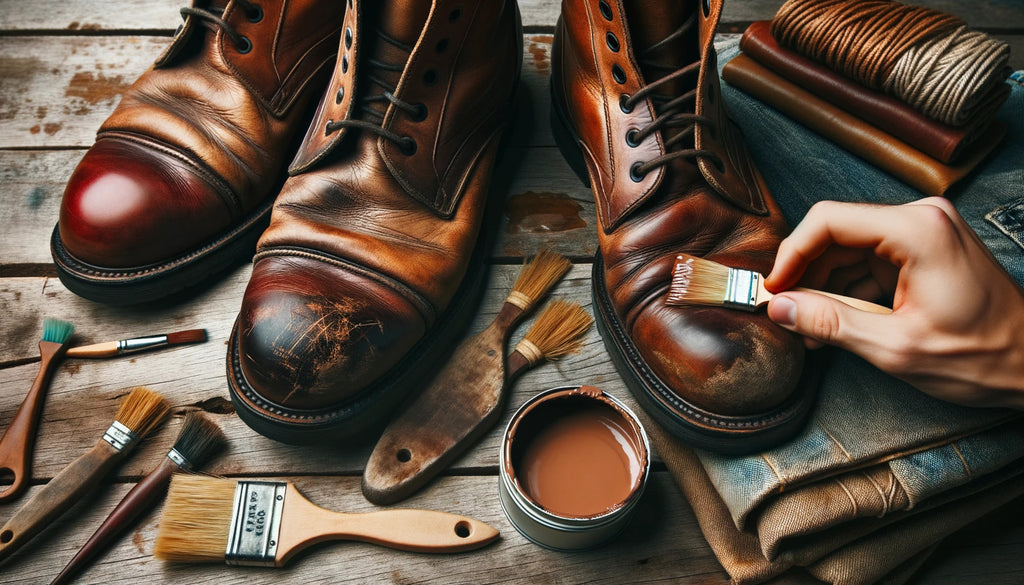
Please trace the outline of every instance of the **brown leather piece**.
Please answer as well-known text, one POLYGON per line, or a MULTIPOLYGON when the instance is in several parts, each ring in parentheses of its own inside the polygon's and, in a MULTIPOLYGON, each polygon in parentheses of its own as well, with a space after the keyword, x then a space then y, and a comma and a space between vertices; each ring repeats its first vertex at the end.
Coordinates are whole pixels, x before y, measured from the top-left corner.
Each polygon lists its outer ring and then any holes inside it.
POLYGON ((132 267, 166 261, 222 234, 261 206, 279 185, 299 131, 305 130, 309 104, 323 91, 318 83, 335 57, 343 6, 317 0, 269 0, 260 2, 264 18, 253 23, 233 1, 228 4, 223 18, 253 44, 248 54, 241 54, 220 27, 192 16, 158 66, 144 73, 124 94, 119 105, 99 130, 96 145, 87 152, 63 196, 60 225, 61 238, 70 254, 101 267, 132 267), (96 201, 118 201, 116 212, 98 214, 93 211, 96 201))
POLYGON ((354 399, 409 358, 408 351, 433 333, 451 313, 468 307, 448 307, 462 285, 481 234, 499 142, 509 120, 511 101, 521 65, 521 35, 514 0, 473 4, 435 0, 428 15, 404 8, 397 0, 375 3, 352 1, 360 20, 353 24, 352 46, 346 46, 348 20, 339 55, 360 55, 342 74, 342 58, 288 179, 276 199, 270 225, 258 243, 255 268, 239 315, 237 340, 242 372, 253 393, 282 409, 330 409, 354 399), (416 153, 390 150, 394 142, 385 132, 416 141, 416 153), (426 104, 426 117, 419 121, 397 103, 426 104), (324 138, 325 127, 330 119, 352 121, 324 138), (423 202, 416 194, 439 193, 458 197, 423 202), (346 88, 343 104, 335 101, 339 82, 346 88), (370 131, 366 124, 379 124, 384 128, 370 131), (390 90, 396 101, 379 96, 390 90))
POLYGON ((1006 83, 996 86, 985 100, 986 104, 979 107, 974 119, 963 127, 952 127, 933 120, 921 114, 903 102, 879 92, 871 90, 779 44, 770 34, 770 21, 758 21, 750 25, 744 33, 740 45, 741 50, 760 64, 787 80, 826 101, 907 143, 914 148, 946 164, 954 163, 980 137, 991 123, 994 113, 1009 96, 1010 88, 1006 83))
MULTIPOLYGON (((705 15, 697 2, 686 2, 680 15, 678 2, 607 2, 613 17, 608 19, 597 2, 564 0, 552 54, 554 117, 563 117, 580 145, 598 204, 600 273, 595 270, 595 295, 608 297, 613 308, 608 329, 624 331, 619 343, 634 347, 638 356, 627 355, 629 373, 647 385, 665 389, 682 419, 691 415, 682 412, 703 410, 707 418, 752 417, 768 425, 769 414, 790 401, 802 370, 804 351, 800 339, 773 324, 763 312, 753 314, 718 308, 675 307, 664 304, 675 254, 683 252, 763 273, 770 271, 778 244, 790 230, 743 146, 741 133, 730 120, 721 97, 712 43, 722 2, 712 0, 705 15), (645 128, 667 103, 691 91, 687 108, 708 121, 698 121, 690 143, 665 146, 680 127, 663 127, 639 147, 630 147, 625 135, 628 128, 645 128), (625 90, 642 87, 686 65, 685 57, 700 60, 699 74, 687 74, 655 90, 654 96, 628 114, 619 108, 619 95, 625 90), (704 151, 668 161, 658 168, 658 179, 608 181, 607 177, 621 177, 635 160, 644 161, 678 148, 704 151), (624 46, 616 53, 606 42, 605 31, 633 31, 638 27, 624 20, 623 15, 664 24, 659 36, 649 30, 629 36, 616 34, 624 46), (655 44, 680 26, 697 11, 695 22, 683 35, 655 51, 634 43, 639 38, 655 44), (618 84, 611 73, 616 66, 626 71, 627 84, 618 84), (658 380, 650 380, 645 373, 648 369, 658 380)), ((725 423, 716 430, 729 434, 725 423)), ((704 425, 693 418, 689 424, 704 425)))
POLYGON ((745 55, 739 54, 723 67, 723 79, 778 110, 871 164, 889 173, 928 196, 946 196, 984 160, 999 144, 1006 132, 1006 127, 998 123, 991 124, 956 165, 946 165, 832 104, 821 99, 770 71, 745 55))

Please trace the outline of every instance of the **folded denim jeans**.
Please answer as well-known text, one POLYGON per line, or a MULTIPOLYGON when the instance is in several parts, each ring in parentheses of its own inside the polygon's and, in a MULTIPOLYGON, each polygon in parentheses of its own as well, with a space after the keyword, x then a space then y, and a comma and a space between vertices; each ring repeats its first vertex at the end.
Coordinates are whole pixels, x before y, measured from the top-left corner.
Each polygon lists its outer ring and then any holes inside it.
MULTIPOLYGON (((767 452, 741 457, 728 457, 702 452, 698 454, 710 478, 738 526, 742 526, 747 516, 773 495, 830 476, 911 455, 916 466, 929 471, 903 486, 912 501, 961 482, 965 467, 950 455, 947 445, 1020 416, 1019 411, 968 408, 937 400, 886 374, 852 354, 830 348, 809 359, 828 359, 816 406, 804 431, 791 441, 767 452)), ((725 83, 723 91, 734 119, 742 128, 752 154, 789 222, 795 226, 814 203, 825 199, 897 204, 919 199, 923 195, 725 83)), ((1024 191, 1024 87, 1013 84, 1010 97, 996 116, 1009 129, 1002 146, 949 198, 1007 271, 1019 283, 1024 283, 1024 191)), ((1007 445, 994 436, 989 442, 978 446, 978 451, 998 453, 1012 460, 1015 451, 1024 454, 1024 445, 1007 445)), ((738 51, 735 39, 719 45, 719 64, 729 61, 738 51)))

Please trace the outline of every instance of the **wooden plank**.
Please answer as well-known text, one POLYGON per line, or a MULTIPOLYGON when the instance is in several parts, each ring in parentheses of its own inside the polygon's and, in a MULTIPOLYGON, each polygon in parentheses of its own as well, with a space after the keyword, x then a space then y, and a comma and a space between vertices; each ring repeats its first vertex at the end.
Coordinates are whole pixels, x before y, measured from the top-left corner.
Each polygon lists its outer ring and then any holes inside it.
MULTIPOLYGON (((516 531, 503 514, 497 496, 497 477, 491 476, 442 478, 433 488, 403 503, 403 507, 435 509, 467 515, 491 524, 502 533, 499 541, 481 550, 453 555, 432 555, 400 552, 363 543, 341 542, 325 544, 297 557, 284 569, 231 568, 220 564, 200 565, 166 564, 151 557, 159 516, 154 512, 79 580, 84 583, 341 583, 476 583, 493 582, 570 583, 700 583, 704 585, 728 583, 728 579, 704 541, 686 501, 665 472, 654 473, 634 520, 620 537, 601 549, 570 554, 549 551, 531 543, 516 531)), ((4 566, 4 582, 10 585, 49 582, 123 494, 127 486, 113 486, 77 508, 39 537, 4 566)), ((340 511, 361 512, 377 509, 361 497, 357 478, 315 477, 287 478, 317 505, 340 511)))
MULTIPOLYGON (((170 35, 181 21, 178 9, 189 4, 186 0, 112 0, 104 2, 102 10, 91 0, 74 0, 63 2, 55 0, 28 3, 4 2, 0 7, 0 30, 37 33, 90 33, 114 31, 148 31, 170 35)), ((957 0, 916 0, 907 2, 962 16, 973 28, 992 29, 1020 28, 1024 22, 1024 6, 1012 0, 980 0, 967 5, 957 0)), ((722 23, 743 23, 772 18, 784 0, 731 0, 725 2, 722 23)), ((560 2, 549 0, 518 0, 524 27, 534 30, 549 30, 553 28, 560 12, 560 2)))
MULTIPOLYGON (((38 480, 48 479, 96 441, 113 419, 117 401, 129 386, 146 385, 164 394, 174 406, 176 416, 197 407, 212 413, 231 440, 231 449, 212 469, 221 474, 260 473, 270 470, 285 474, 330 472, 359 475, 373 445, 371 440, 339 442, 333 449, 313 449, 282 445, 259 436, 233 415, 225 379, 225 347, 249 273, 248 265, 206 293, 181 306, 128 309, 99 305, 74 296, 55 279, 33 278, 0 278, 0 313, 11 316, 0 350, 6 361, 35 357, 42 316, 60 316, 74 323, 83 341, 91 342, 201 327, 208 329, 208 343, 107 360, 66 360, 53 379, 40 428, 33 475, 38 480)), ((454 465, 457 469, 496 468, 501 434, 513 410, 536 393, 552 387, 583 383, 595 385, 639 409, 610 362, 595 327, 586 336, 583 352, 557 363, 541 365, 523 375, 513 387, 502 421, 471 451, 454 465)), ((38 363, 28 363, 0 370, 0 428, 5 428, 38 370, 38 363)), ((520 267, 501 265, 492 267, 488 289, 468 334, 475 334, 493 321, 520 267)), ((155 465, 174 441, 180 422, 177 418, 144 444, 121 470, 122 476, 139 476, 155 465)), ((590 307, 590 265, 576 265, 552 294, 590 307)), ((513 336, 513 345, 530 328, 527 322, 513 336)))

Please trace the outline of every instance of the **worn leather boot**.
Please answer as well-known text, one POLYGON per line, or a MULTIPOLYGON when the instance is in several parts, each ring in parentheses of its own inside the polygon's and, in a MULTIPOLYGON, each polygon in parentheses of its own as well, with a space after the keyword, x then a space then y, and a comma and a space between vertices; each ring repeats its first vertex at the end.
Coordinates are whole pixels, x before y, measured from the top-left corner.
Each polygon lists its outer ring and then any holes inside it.
POLYGON ((642 406, 677 437, 699 447, 734 453, 762 449, 797 432, 808 410, 812 394, 798 384, 805 356, 798 338, 772 323, 762 311, 754 314, 720 308, 670 306, 665 303, 676 253, 686 253, 736 267, 769 273, 779 241, 789 232, 783 218, 749 156, 739 130, 729 118, 720 91, 713 39, 722 1, 564 0, 552 51, 552 125, 564 156, 595 192, 599 245, 593 268, 594 311, 602 336, 617 368, 642 406))
POLYGON ((122 303, 147 302, 191 286, 251 255, 256 241, 269 218, 271 204, 328 79, 337 53, 345 3, 331 0, 197 0, 181 11, 185 21, 164 55, 127 90, 68 182, 51 242, 52 253, 60 278, 70 290, 95 301, 122 303))
POLYGON ((271 223, 258 244, 253 272, 231 337, 227 363, 230 391, 239 415, 258 432, 284 442, 305 443, 332 439, 380 428, 387 415, 437 367, 474 309, 488 246, 481 244, 494 229, 482 228, 489 205, 500 212, 501 197, 489 197, 491 175, 510 116, 522 58, 520 22, 515 0, 454 1, 442 0, 352 0, 346 15, 339 56, 332 80, 274 206, 271 223))

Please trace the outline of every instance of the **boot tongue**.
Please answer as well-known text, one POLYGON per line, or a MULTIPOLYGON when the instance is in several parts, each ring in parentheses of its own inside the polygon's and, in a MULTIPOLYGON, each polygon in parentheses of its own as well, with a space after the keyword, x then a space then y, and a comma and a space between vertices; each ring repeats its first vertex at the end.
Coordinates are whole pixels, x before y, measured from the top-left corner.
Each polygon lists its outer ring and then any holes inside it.
POLYGON ((389 0, 385 1, 374 2, 375 8, 371 9, 374 14, 368 15, 371 20, 366 21, 377 27, 379 31, 396 41, 406 45, 411 49, 420 37, 427 19, 432 4, 432 0, 389 0))
MULTIPOLYGON (((367 51, 374 61, 390 66, 386 68, 374 67, 368 59, 361 62, 362 71, 360 76, 366 96, 380 96, 385 90, 394 92, 412 50, 422 33, 432 4, 432 0, 389 0, 365 3, 363 32, 367 51)), ((383 116, 389 104, 385 101, 375 101, 366 106, 375 112, 374 116, 383 116)))
MULTIPOLYGON (((699 59, 699 38, 696 22, 685 33, 663 43, 672 35, 699 9, 698 1, 661 0, 657 1, 643 0, 623 0, 634 55, 640 64, 645 83, 649 84, 699 59)), ((691 75, 659 87, 656 93, 669 98, 676 97, 696 87, 697 75, 691 75)))

